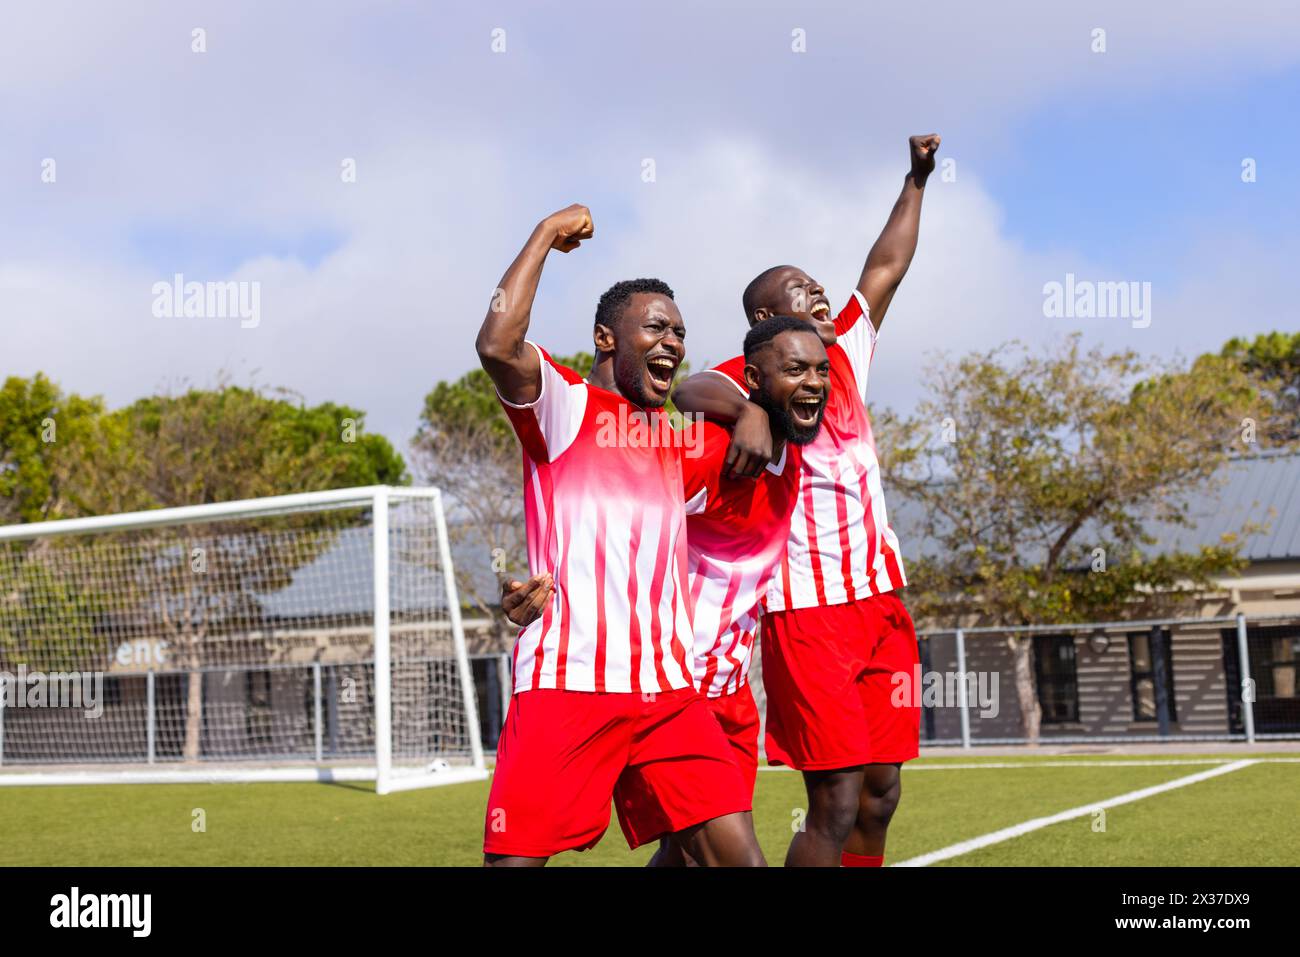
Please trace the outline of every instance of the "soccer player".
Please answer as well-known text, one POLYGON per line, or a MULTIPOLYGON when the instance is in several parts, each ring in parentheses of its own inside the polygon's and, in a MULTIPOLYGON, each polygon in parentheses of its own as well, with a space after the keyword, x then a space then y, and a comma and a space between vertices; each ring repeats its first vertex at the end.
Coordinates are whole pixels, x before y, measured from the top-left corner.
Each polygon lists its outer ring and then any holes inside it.
MULTIPOLYGON (((829 358, 819 336, 806 322, 789 317, 772 317, 757 324, 745 338, 743 374, 752 400, 768 410, 774 458, 758 479, 727 477, 724 466, 730 436, 722 427, 706 421, 687 425, 703 432, 698 448, 684 456, 689 590, 692 598, 695 682, 733 748, 733 756, 743 771, 748 792, 752 795, 757 771, 759 715, 746 677, 762 598, 784 551, 799 487, 801 448, 816 438, 826 406, 830 371, 829 358)), ((502 606, 513 623, 525 626, 545 611, 553 590, 547 578, 537 575, 524 584, 514 581, 503 586, 502 606)), ((687 864, 687 850, 665 839, 652 864, 667 865, 687 864)))
POLYGON ((524 338, 543 266, 550 249, 569 252, 594 233, 588 209, 574 204, 540 222, 500 283, 475 343, 483 366, 493 380, 523 449, 526 527, 531 570, 551 573, 557 600, 519 636, 514 653, 514 691, 500 739, 485 823, 485 865, 538 866, 560 851, 594 847, 608 826, 611 799, 616 800, 630 846, 671 834, 703 865, 763 865, 762 856, 746 813, 752 805, 726 739, 693 685, 691 670, 681 447, 653 440, 676 369, 685 357, 684 325, 669 288, 658 280, 621 281, 600 297, 593 335, 597 358, 587 381, 524 338))
MULTIPOLYGON (((771 315, 793 315, 812 325, 827 346, 832 386, 822 431, 803 453, 801 490, 785 555, 767 593, 763 629, 763 674, 768 703, 766 743, 768 759, 803 771, 809 804, 805 827, 793 838, 785 864, 793 866, 881 866, 888 825, 900 798, 900 765, 918 754, 919 708, 891 706, 892 675, 911 674, 918 657, 914 625, 896 592, 906 584, 896 536, 889 527, 865 396, 878 329, 916 250, 922 197, 941 138, 928 134, 910 138, 911 167, 885 228, 871 249, 849 304, 834 318, 823 287, 799 267, 769 267, 749 284, 743 295, 744 312, 752 326, 771 315)), ((674 394, 677 407, 735 427, 727 461, 735 474, 756 476, 770 458, 768 412, 749 397, 739 357, 689 379, 674 394)))

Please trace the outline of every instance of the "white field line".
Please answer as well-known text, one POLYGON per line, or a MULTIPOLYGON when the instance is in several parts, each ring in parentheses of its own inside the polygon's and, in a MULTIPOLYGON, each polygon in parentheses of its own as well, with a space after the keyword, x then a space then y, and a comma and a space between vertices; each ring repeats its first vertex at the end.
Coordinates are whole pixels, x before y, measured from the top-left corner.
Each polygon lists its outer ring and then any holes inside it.
MULTIPOLYGON (((1227 758, 1211 758, 1207 759, 1180 759, 1095 761, 1091 760, 1012 762, 958 762, 942 764, 903 764, 906 771, 968 770, 983 769, 1067 768, 1084 767, 1141 767, 1223 765, 1239 759, 1227 758)), ((1300 757, 1267 757, 1263 758, 1247 759, 1255 763, 1300 764, 1300 757)), ((759 766, 759 772, 787 772, 795 769, 783 766, 759 766)))
POLYGON ((1098 802, 1070 809, 1051 816, 1033 819, 897 863, 892 866, 925 866, 949 859, 1059 823, 1092 814, 1099 809, 1106 809, 1138 801, 1159 794, 1252 766, 1259 761, 1247 759, 1234 762, 1098 802))

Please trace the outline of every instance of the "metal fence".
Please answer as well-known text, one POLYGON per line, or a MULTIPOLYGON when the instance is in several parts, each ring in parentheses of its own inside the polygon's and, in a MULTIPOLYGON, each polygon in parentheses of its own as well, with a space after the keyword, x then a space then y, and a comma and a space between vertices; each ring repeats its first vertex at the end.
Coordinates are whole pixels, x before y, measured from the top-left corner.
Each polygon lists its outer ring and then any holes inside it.
MULTIPOLYGON (((17 684, 20 702, 32 692, 24 674, 0 676, 0 768, 31 765, 176 765, 186 761, 186 740, 194 680, 201 686, 195 760, 210 762, 323 764, 348 759, 374 760, 376 749, 374 710, 375 689, 373 660, 339 663, 267 664, 202 668, 187 672, 125 672, 40 675, 48 690, 38 706, 6 704, 17 684)), ((430 754, 468 756, 457 661, 451 655, 403 659, 390 666, 392 721, 391 752, 396 761, 419 763, 430 754)))
POLYGON ((920 665, 911 684, 922 683, 922 744, 963 746, 1038 743, 1121 743, 1300 739, 1300 702, 1295 674, 1300 653, 1300 615, 1226 616, 931 630, 919 634, 920 665))
MULTIPOLYGON (((1300 739, 1300 698, 1297 694, 1297 665, 1300 661, 1300 615, 1239 615, 1003 627, 980 627, 926 630, 918 635, 919 666, 911 674, 895 673, 893 685, 900 704, 908 699, 921 706, 921 744, 968 747, 1028 744, 1097 744, 1300 739), (1031 736, 1026 712, 1038 709, 1037 737, 1031 736)), ((502 653, 471 655, 485 748, 494 750, 510 697, 510 655, 502 653)), ((766 714, 759 647, 749 675, 761 713, 766 714)))

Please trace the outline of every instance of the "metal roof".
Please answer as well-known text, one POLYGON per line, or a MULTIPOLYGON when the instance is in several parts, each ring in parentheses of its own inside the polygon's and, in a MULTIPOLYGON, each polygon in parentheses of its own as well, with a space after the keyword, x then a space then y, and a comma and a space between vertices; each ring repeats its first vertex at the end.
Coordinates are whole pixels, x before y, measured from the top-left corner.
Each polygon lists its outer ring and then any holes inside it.
POLYGON ((1251 561, 1300 559, 1300 452, 1269 452, 1235 458, 1219 474, 1220 484, 1200 491, 1188 500, 1188 514, 1192 527, 1158 526, 1149 529, 1158 539, 1158 551, 1182 550, 1221 543, 1224 535, 1239 532, 1246 523, 1262 525, 1262 530, 1244 537, 1241 555, 1251 561))

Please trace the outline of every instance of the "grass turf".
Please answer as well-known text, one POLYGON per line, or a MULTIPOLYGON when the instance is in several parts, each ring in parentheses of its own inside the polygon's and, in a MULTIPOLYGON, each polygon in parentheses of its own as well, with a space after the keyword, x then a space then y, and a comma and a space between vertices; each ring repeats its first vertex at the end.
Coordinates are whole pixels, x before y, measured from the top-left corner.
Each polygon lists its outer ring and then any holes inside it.
MULTIPOLYGON (((0 789, 0 835, 10 865, 478 865, 487 783, 475 783, 376 797, 370 785, 280 784, 40 787, 0 789), (194 831, 195 810, 203 811, 206 831, 194 831)), ((1091 816, 1075 819, 947 861, 947 865, 1294 865, 1300 840, 1300 764, 1260 764, 1107 811, 1105 832, 1094 831, 1091 816)), ((1160 756, 1132 756, 1133 767, 1088 767, 1096 758, 925 759, 904 772, 902 803, 891 827, 889 861, 899 861, 1004 827, 1206 770, 1211 764, 1143 766, 1139 762, 1160 756), (921 770, 955 763, 1030 764, 1023 768, 921 770), (1038 766, 1046 762, 1065 762, 1067 767, 1038 766)), ((770 864, 779 864, 806 803, 800 775, 785 771, 759 773, 754 824, 770 864)), ((629 852, 614 822, 594 851, 559 855, 551 866, 639 866, 649 860, 650 848, 629 852)))

